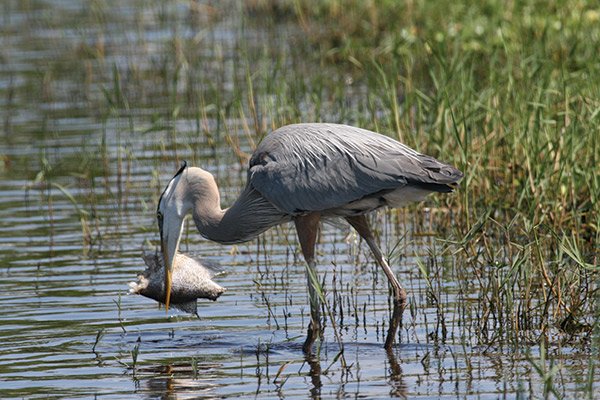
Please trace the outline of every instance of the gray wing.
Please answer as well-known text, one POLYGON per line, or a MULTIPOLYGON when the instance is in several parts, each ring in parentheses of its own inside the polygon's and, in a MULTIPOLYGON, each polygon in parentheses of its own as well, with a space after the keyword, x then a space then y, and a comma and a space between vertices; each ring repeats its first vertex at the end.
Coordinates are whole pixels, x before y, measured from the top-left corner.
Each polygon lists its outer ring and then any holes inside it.
POLYGON ((450 185, 461 179, 462 173, 453 167, 440 162, 432 157, 421 154, 393 139, 371 131, 345 125, 313 123, 285 126, 267 135, 257 148, 250 160, 248 182, 277 208, 290 215, 310 211, 320 211, 335 208, 379 192, 397 189, 407 185, 419 186, 432 191, 451 191, 450 185))

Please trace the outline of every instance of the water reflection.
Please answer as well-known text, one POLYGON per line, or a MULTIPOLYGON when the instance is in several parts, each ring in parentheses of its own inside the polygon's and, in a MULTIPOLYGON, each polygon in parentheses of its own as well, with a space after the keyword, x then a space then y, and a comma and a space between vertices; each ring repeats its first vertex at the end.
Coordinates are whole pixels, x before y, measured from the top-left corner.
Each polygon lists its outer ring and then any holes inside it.
POLYGON ((220 368, 223 365, 215 364, 197 364, 190 365, 161 365, 153 367, 144 367, 135 371, 134 378, 137 382, 138 388, 138 392, 142 394, 147 398, 165 398, 174 399, 194 397, 216 397, 215 390, 216 385, 208 379, 202 378, 206 371, 220 368))
POLYGON ((391 388, 390 393, 390 397, 407 398, 407 389, 406 385, 403 380, 402 371, 399 361, 398 357, 392 348, 388 348, 386 351, 388 364, 389 364, 389 373, 388 382, 391 388))
MULTIPOLYGON (((254 242, 229 248, 206 242, 186 227, 182 250, 219 261, 227 273, 215 280, 229 290, 216 302, 199 302, 199 319, 175 312, 168 316, 151 301, 127 294, 127 284, 143 270, 141 251, 156 249, 155 202, 171 174, 183 159, 214 172, 223 190, 223 205, 231 203, 245 179, 242 159, 261 134, 282 123, 299 117, 294 110, 304 109, 303 120, 339 120, 364 94, 359 87, 340 86, 344 71, 314 71, 299 40, 293 45, 286 39, 295 33, 293 25, 245 21, 237 3, 203 5, 196 2, 86 2, 74 0, 41 3, 10 0, 1 3, 0 96, 2 127, 0 149, 0 299, 4 308, 0 316, 0 384, 3 398, 178 397, 368 397, 492 397, 538 394, 545 381, 533 365, 551 372, 547 359, 540 361, 547 349, 530 343, 483 349, 471 339, 479 310, 468 301, 478 295, 477 277, 463 287, 454 280, 452 255, 433 257, 439 245, 432 237, 415 233, 435 231, 428 214, 379 214, 373 223, 381 229, 384 252, 398 252, 393 266, 410 295, 410 309, 399 327, 391 323, 387 285, 364 245, 342 228, 324 225, 318 249, 319 269, 343 345, 347 369, 336 358, 341 348, 327 319, 319 358, 304 358, 301 348, 309 317, 305 273, 293 227, 280 226, 254 242), (431 288, 417 266, 418 259, 437 262, 439 305, 429 301, 431 288), (396 337, 396 344, 386 353, 384 343, 396 337), (139 344, 135 367, 132 353, 139 344), (254 98, 246 92, 252 83, 254 98)), ((551 341, 553 354, 565 365, 558 378, 566 396, 587 384, 598 386, 598 376, 586 380, 591 367, 589 343, 551 341)))
POLYGON ((310 366, 309 374, 310 380, 312 385, 309 392, 311 398, 320 398, 321 396, 322 380, 321 382, 322 374, 321 363, 318 357, 312 356, 306 356, 305 362, 310 366))

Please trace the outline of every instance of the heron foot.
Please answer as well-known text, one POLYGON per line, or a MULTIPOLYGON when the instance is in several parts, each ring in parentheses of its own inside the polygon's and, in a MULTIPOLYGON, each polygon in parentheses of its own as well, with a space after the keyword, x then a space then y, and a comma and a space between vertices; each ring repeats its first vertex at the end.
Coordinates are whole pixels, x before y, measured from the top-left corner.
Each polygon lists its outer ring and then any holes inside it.
POLYGON ((311 321, 309 324, 307 332, 307 336, 304 343, 302 347, 304 354, 308 355, 312 355, 312 349, 314 344, 317 340, 322 338, 322 331, 320 322, 315 324, 311 321))
POLYGON ((407 303, 407 299, 406 292, 403 288, 400 292, 400 298, 396 298, 394 301, 393 311, 389 323, 389 328, 386 337, 385 341, 384 348, 389 351, 392 347, 399 328, 402 324, 402 320, 403 312, 407 303))
POLYGON ((394 292, 394 309, 398 308, 400 311, 400 317, 401 317, 404 310, 405 309, 408 302, 407 291, 401 286, 396 290, 394 292))

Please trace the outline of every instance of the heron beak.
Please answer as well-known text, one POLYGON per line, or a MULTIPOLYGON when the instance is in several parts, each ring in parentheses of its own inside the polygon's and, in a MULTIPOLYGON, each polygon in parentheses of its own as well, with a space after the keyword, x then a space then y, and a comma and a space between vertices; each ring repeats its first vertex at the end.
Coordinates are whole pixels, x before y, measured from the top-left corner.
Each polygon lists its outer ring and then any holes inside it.
POLYGON ((168 313, 170 302, 172 282, 172 274, 173 264, 172 259, 173 261, 174 256, 169 256, 168 247, 164 240, 161 240, 161 249, 163 257, 165 268, 164 280, 165 294, 165 305, 167 313, 168 313))
POLYGON ((173 229, 161 230, 160 234, 161 238, 161 250, 164 262, 165 274, 164 273, 165 301, 166 310, 168 313, 171 298, 172 278, 173 268, 181 233, 182 223, 178 223, 169 227, 173 229))

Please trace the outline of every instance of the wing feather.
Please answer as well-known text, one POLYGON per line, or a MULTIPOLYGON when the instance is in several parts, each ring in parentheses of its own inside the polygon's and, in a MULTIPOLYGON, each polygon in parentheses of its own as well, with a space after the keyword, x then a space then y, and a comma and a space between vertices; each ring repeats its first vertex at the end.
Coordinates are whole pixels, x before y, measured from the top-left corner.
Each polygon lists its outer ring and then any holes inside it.
POLYGON ((393 139, 371 131, 344 125, 316 123, 289 125, 272 132, 259 144, 250 161, 248 182, 277 208, 288 214, 333 209, 382 191, 397 189, 407 185, 430 187, 432 191, 445 191, 434 186, 446 186, 459 180, 463 176, 460 171, 429 156, 423 155, 393 139))

